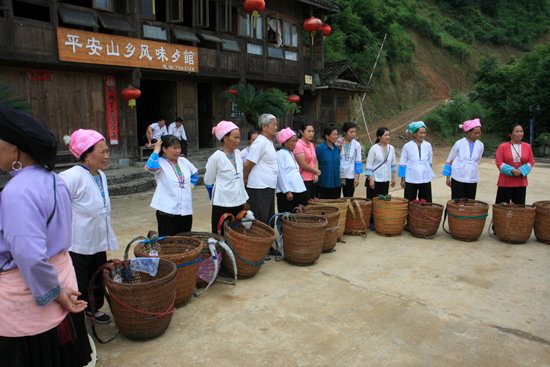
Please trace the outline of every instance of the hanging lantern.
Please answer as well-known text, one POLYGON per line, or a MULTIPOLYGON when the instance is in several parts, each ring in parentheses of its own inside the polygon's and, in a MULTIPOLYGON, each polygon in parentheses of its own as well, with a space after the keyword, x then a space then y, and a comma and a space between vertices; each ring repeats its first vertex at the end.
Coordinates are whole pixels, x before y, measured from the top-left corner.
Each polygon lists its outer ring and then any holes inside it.
POLYGON ((288 98, 287 98, 289 102, 294 103, 298 103, 300 101, 300 97, 298 95, 292 94, 293 95, 289 95, 288 98))
POLYGON ((141 93, 139 89, 134 87, 130 85, 129 87, 122 90, 121 94, 123 99, 128 100, 128 105, 132 108, 136 105, 136 101, 135 100, 140 97, 141 93))
POLYGON ((244 10, 247 14, 251 14, 253 18, 253 26, 255 29, 256 23, 256 19, 259 15, 265 8, 265 4, 264 0, 245 0, 243 3, 243 8, 244 10))
POLYGON ((226 89, 226 92, 233 94, 234 96, 238 96, 238 92, 235 90, 230 89, 226 89))
POLYGON ((304 22, 303 25, 304 30, 311 33, 311 43, 313 46, 313 41, 315 32, 321 30, 323 25, 322 21, 319 18, 311 17, 304 22))
POLYGON ((327 24, 323 24, 322 27, 323 35, 324 37, 328 36, 331 32, 331 27, 327 24))

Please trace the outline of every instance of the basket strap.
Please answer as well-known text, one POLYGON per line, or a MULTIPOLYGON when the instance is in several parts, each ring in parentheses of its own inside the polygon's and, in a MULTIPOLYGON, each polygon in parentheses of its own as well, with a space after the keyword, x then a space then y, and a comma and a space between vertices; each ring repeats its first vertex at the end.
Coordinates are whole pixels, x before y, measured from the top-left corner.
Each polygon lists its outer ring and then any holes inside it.
MULTIPOLYGON (((242 260, 249 265, 254 266, 259 266, 263 265, 265 261, 265 257, 267 257, 268 253, 266 253, 266 255, 260 261, 253 263, 245 259, 231 246, 230 242, 227 237, 227 231, 224 231, 224 235, 226 242, 226 243, 234 254, 238 254, 236 255, 242 260)), ((225 221, 224 224, 225 226, 225 221)))
POLYGON ((153 316, 156 319, 161 318, 159 317, 165 316, 174 312, 176 308, 174 306, 175 301, 176 297, 176 291, 174 291, 174 296, 172 302, 166 311, 162 312, 155 312, 143 311, 132 307, 128 305, 127 305, 114 296, 114 295, 111 290, 107 285, 106 287, 109 291, 109 297, 111 297, 119 303, 119 304, 128 309, 142 314, 149 315, 153 316))
POLYGON ((451 232, 446 230, 445 227, 445 223, 447 218, 447 214, 448 214, 447 208, 445 208, 444 213, 444 218, 442 226, 443 230, 448 234, 451 234, 451 232))
POLYGON ((462 219, 484 219, 488 217, 488 214, 477 216, 459 216, 449 213, 447 214, 455 218, 462 219))
POLYGON ((125 250, 124 255, 124 260, 127 260, 128 258, 128 254, 131 244, 136 241, 141 239, 142 240, 148 240, 147 238, 142 236, 137 236, 139 237, 136 237, 128 243, 128 244, 125 250))
MULTIPOLYGON (((95 298, 93 294, 93 285, 94 287, 96 277, 106 269, 110 267, 113 263, 113 260, 108 260, 106 264, 101 265, 94 273, 91 278, 88 287, 88 297, 90 305, 90 309, 92 316, 91 325, 93 334, 97 341, 103 344, 109 343, 111 341, 120 334, 119 330, 110 338, 106 340, 102 340, 97 334, 95 323, 95 315, 96 311, 95 306, 95 298)), ((104 282, 102 282, 102 286, 104 286, 104 282)), ((109 297, 107 297, 108 302, 109 301, 109 297)))
POLYGON ((538 208, 536 208, 536 213, 539 214, 543 215, 550 216, 550 212, 547 212, 549 213, 543 211, 538 208))
MULTIPOLYGON (((276 227, 280 234, 278 242, 276 239, 277 250, 281 252, 281 259, 277 259, 278 255, 275 255, 275 261, 281 261, 284 259, 284 255, 282 227, 282 218, 283 216, 289 220, 289 216, 286 214, 291 214, 289 213, 277 213, 279 214, 275 214, 270 220, 268 225, 273 226, 273 220, 275 223, 276 227)), ((296 220, 296 216, 293 216, 294 220, 296 220)))
POLYGON ((417 220, 424 222, 441 222, 441 218, 437 219, 436 218, 432 218, 428 216, 424 213, 420 212, 422 214, 426 217, 430 219, 428 220, 426 220, 418 218, 414 216, 409 212, 409 216, 417 220))
POLYGON ((488 227, 488 233, 490 237, 496 237, 495 235, 491 233, 491 229, 493 225, 493 218, 492 218, 489 226, 488 227))
POLYGON ((195 260, 185 263, 178 265, 176 265, 176 268, 179 268, 187 266, 195 263, 203 261, 202 260, 202 253, 199 253, 199 257, 195 260))
POLYGON ((364 238, 366 238, 367 228, 368 228, 366 224, 364 219, 363 212, 358 201, 356 200, 353 201, 353 202, 357 208, 359 215, 364 227, 365 231, 364 233, 360 233, 360 235, 364 238))

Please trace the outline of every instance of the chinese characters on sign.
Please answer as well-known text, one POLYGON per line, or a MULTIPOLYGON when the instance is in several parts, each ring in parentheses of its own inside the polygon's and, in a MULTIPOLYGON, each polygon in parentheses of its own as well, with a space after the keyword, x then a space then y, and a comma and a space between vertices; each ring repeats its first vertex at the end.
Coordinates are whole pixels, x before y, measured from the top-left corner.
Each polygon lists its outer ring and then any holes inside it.
POLYGON ((197 73, 199 71, 198 64, 198 49, 194 47, 118 36, 63 28, 57 28, 57 36, 59 59, 63 61, 99 64, 125 66, 191 72, 197 73))
POLYGON ((106 90, 105 94, 106 98, 106 108, 108 128, 108 132, 110 143, 110 145, 118 145, 118 129, 117 106, 116 85, 116 81, 115 76, 111 75, 105 75, 105 86, 106 90))
POLYGON ((53 76, 54 72, 52 71, 41 70, 35 69, 27 69, 27 73, 31 81, 32 80, 53 81, 53 76))

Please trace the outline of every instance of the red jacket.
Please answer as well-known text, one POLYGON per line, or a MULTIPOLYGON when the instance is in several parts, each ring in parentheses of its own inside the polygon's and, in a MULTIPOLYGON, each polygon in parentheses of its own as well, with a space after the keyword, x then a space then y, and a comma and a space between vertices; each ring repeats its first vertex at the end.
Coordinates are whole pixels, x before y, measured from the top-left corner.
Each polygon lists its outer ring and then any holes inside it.
POLYGON ((528 186, 527 175, 533 166, 535 162, 534 163, 533 153, 530 145, 521 141, 521 153, 520 162, 514 162, 513 157, 511 143, 507 142, 500 145, 497 150, 495 162, 500 172, 497 184, 498 186, 507 187, 524 187, 528 186), (528 172, 523 175, 518 177, 506 175, 502 172, 506 171, 506 165, 510 166, 515 169, 518 169, 523 166, 526 165, 522 170, 528 172))

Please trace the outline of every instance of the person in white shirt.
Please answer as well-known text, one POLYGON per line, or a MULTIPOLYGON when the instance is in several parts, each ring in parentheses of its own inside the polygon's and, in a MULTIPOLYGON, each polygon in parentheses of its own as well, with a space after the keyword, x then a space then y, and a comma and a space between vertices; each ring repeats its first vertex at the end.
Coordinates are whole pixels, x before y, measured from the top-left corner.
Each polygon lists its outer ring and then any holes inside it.
POLYGON ((240 152, 237 148, 240 142, 240 131, 237 125, 230 121, 222 121, 217 124, 213 131, 217 139, 223 142, 222 147, 212 154, 207 161, 204 182, 210 197, 212 208, 211 225, 212 233, 216 233, 220 218, 227 212, 235 216, 243 210, 248 197, 244 184, 243 175, 243 162, 241 158, 240 152))
POLYGON ((389 129, 385 127, 381 127, 376 131, 377 138, 374 145, 370 149, 367 156, 365 173, 367 177, 365 184, 367 188, 367 198, 372 199, 381 195, 388 195, 390 185, 395 188, 395 177, 396 165, 395 148, 389 144, 391 136, 389 129))
POLYGON ((275 213, 275 191, 277 180, 278 169, 276 152, 272 140, 277 131, 277 121, 276 117, 270 114, 262 114, 258 119, 258 123, 261 129, 261 133, 250 147, 250 151, 243 169, 244 175, 244 179, 250 199, 249 201, 250 209, 254 214, 255 218, 263 223, 268 224, 270 219, 275 213))
POLYGON ((183 119, 177 116, 176 120, 169 125, 167 130, 169 135, 173 135, 179 138, 180 139, 181 153, 184 157, 187 156, 187 138, 183 124, 183 119))
POLYGON ((168 134, 167 129, 165 125, 165 117, 160 117, 158 121, 152 124, 147 127, 146 136, 148 143, 145 144, 146 147, 150 147, 159 140, 163 136, 168 134))
POLYGON ((158 236, 172 236, 182 232, 191 232, 193 218, 192 197, 192 190, 198 182, 198 169, 186 158, 180 157, 181 149, 178 138, 172 135, 166 135, 156 142, 154 149, 146 164, 145 168, 154 174, 157 186, 150 206, 155 208, 158 225, 158 236))
POLYGON ((340 140, 341 144, 339 144, 340 154, 340 175, 342 182, 342 197, 353 197, 355 189, 358 185, 360 175, 363 171, 362 164, 362 149, 360 143, 355 139, 356 135, 356 124, 351 122, 345 122, 342 128, 342 137, 340 140))
POLYGON ((277 153, 278 172, 276 190, 278 213, 291 212, 297 205, 307 205, 308 200, 306 187, 300 173, 299 166, 292 152, 296 146, 297 140, 295 132, 289 126, 277 133, 277 141, 284 146, 277 153))
POLYGON ((477 188, 477 183, 479 179, 478 165, 482 158, 484 150, 484 144, 478 140, 481 133, 481 126, 479 118, 463 122, 459 127, 468 135, 455 143, 448 157, 442 175, 447 176, 446 183, 451 189, 451 198, 466 198, 475 200, 477 188))
POLYGON ((241 156, 243 163, 246 162, 248 154, 249 154, 249 149, 250 147, 259 135, 259 133, 258 131, 253 129, 248 132, 248 140, 249 144, 246 148, 241 151, 241 156))
MULTIPOLYGON (((101 170, 107 168, 109 159, 109 149, 104 138, 98 131, 79 129, 69 137, 69 147, 74 156, 79 160, 79 164, 59 174, 66 183, 73 196, 72 207, 72 244, 69 251, 76 272, 78 287, 81 294, 78 298, 88 302, 86 317, 92 317, 88 296, 88 287, 90 280, 97 269, 107 261, 106 251, 112 251, 120 249, 111 224, 111 208, 106 176, 101 170)), ((104 304, 104 295, 100 277, 97 276, 94 291, 95 310, 99 310, 104 304)), ((98 311, 95 315, 96 322, 105 323, 110 322, 110 316, 98 311)))
POLYGON ((417 121, 408 125, 407 133, 413 134, 413 140, 405 144, 402 151, 398 176, 401 177, 401 186, 404 190, 404 197, 410 201, 423 199, 428 202, 432 202, 432 195, 431 182, 435 176, 432 169, 432 165, 433 153, 431 144, 425 141, 427 132, 427 128, 423 121, 417 121))

